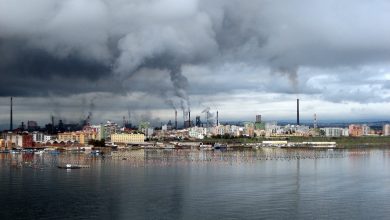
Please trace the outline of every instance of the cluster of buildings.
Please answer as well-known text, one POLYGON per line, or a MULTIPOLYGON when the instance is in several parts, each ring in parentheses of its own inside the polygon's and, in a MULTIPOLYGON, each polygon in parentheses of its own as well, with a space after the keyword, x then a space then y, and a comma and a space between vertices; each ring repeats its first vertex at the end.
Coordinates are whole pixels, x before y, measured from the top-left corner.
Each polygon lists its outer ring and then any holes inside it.
POLYGON ((253 137, 257 136, 272 137, 277 137, 300 136, 304 137, 311 136, 340 137, 349 137, 372 136, 390 136, 390 124, 383 125, 383 129, 373 129, 366 124, 351 124, 347 127, 331 127, 317 128, 316 118, 313 127, 311 127, 304 125, 300 125, 298 120, 297 124, 278 125, 277 122, 261 122, 261 115, 256 115, 256 122, 244 122, 242 126, 232 125, 222 125, 218 124, 211 127, 200 127, 196 126, 188 129, 188 136, 197 139, 202 139, 206 137, 218 136, 231 137, 253 137))
POLYGON ((175 111, 175 119, 174 124, 170 121, 158 128, 154 128, 147 122, 141 122, 136 130, 132 129, 132 125, 123 119, 123 127, 113 122, 108 121, 104 124, 94 125, 90 125, 90 116, 80 125, 64 124, 60 119, 58 125, 54 125, 54 117, 51 118, 51 123, 47 124, 42 130, 35 121, 28 121, 27 126, 23 123, 14 131, 12 127, 12 97, 11 99, 10 132, 3 132, 0 138, 0 150, 5 149, 20 148, 36 148, 50 146, 84 146, 89 144, 93 140, 103 141, 109 145, 124 145, 142 143, 146 140, 170 140, 203 139, 207 137, 221 137, 225 138, 244 137, 279 137, 300 136, 304 137, 313 136, 339 137, 346 136, 358 137, 360 136, 379 135, 390 136, 390 124, 384 125, 382 131, 371 129, 367 124, 352 124, 345 128, 333 127, 317 128, 316 115, 314 122, 314 127, 299 124, 299 100, 297 100, 297 124, 278 125, 277 122, 265 122, 261 120, 261 115, 256 115, 256 122, 246 122, 239 125, 223 125, 219 123, 218 116, 218 110, 216 116, 216 123, 210 123, 209 117, 206 119, 207 123, 200 122, 200 116, 196 116, 196 121, 194 124, 190 118, 190 112, 188 112, 188 117, 184 121, 184 129, 178 129, 177 120, 177 111, 175 111))
POLYGON ((309 136, 313 135, 313 131, 308 126, 302 125, 290 125, 290 124, 282 126, 277 124, 277 122, 263 122, 261 119, 261 115, 256 115, 256 122, 244 122, 241 126, 235 125, 224 125, 218 124, 214 126, 208 127, 200 127, 196 126, 188 129, 188 133, 189 137, 197 139, 202 139, 206 137, 218 136, 222 136, 227 138, 234 137, 255 137, 264 136, 268 137, 275 136, 309 136))
POLYGON ((193 127, 189 128, 188 135, 193 138, 198 139, 202 139, 206 137, 218 136, 233 137, 254 137, 258 136, 271 137, 277 137, 300 136, 304 137, 313 136, 338 137, 350 137, 373 136, 390 136, 390 124, 385 124, 382 130, 376 130, 372 129, 366 124, 351 124, 347 127, 332 127, 316 128, 303 125, 292 125, 288 124, 283 126, 279 125, 275 122, 259 123, 261 124, 248 122, 242 126, 230 125, 219 125, 212 127, 205 128, 203 127, 193 127))
POLYGON ((345 137, 349 136, 353 137, 368 136, 377 136, 381 135, 386 136, 390 136, 390 125, 388 124, 384 125, 382 130, 374 130, 370 128, 367 124, 351 124, 346 128, 333 127, 321 128, 320 131, 321 131, 323 136, 330 137, 340 137, 345 136, 345 137))
POLYGON ((243 126, 231 125, 217 125, 213 127, 206 127, 208 128, 200 127, 193 127, 189 128, 189 136, 193 138, 200 139, 207 137, 217 136, 232 137, 255 137, 264 136, 268 137, 273 136, 308 136, 312 135, 312 130, 310 130, 308 126, 298 125, 290 125, 280 126, 275 122, 271 122, 263 123, 259 124, 251 122, 246 122, 243 126))
POLYGON ((10 132, 3 132, 0 141, 0 150, 19 148, 40 148, 52 146, 61 147, 68 147, 72 146, 75 147, 88 145, 91 140, 103 140, 107 143, 116 144, 141 143, 145 141, 145 135, 140 132, 136 132, 126 128, 118 126, 118 124, 108 121, 107 123, 98 125, 85 125, 82 130, 76 131, 60 132, 56 134, 49 134, 49 132, 34 131, 32 132, 19 130, 10 132))

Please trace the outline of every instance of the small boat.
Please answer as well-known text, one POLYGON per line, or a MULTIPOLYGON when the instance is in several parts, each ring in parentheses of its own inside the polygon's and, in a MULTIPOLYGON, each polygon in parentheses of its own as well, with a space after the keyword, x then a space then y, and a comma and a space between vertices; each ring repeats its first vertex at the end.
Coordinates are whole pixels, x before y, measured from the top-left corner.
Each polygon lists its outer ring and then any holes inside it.
POLYGON ((166 144, 165 146, 164 144, 162 148, 165 149, 175 149, 175 146, 170 144, 166 144))
POLYGON ((51 150, 53 151, 49 151, 51 155, 59 155, 60 153, 60 152, 56 150, 51 150))
POLYGON ((80 165, 70 164, 67 164, 63 165, 58 165, 57 167, 61 169, 75 169, 88 168, 91 166, 87 165, 80 165))
POLYGON ((226 146, 228 145, 224 144, 215 143, 213 147, 215 149, 225 149, 228 147, 226 146))
POLYGON ((99 156, 100 152, 99 150, 93 150, 91 153, 92 155, 99 156))
POLYGON ((63 169, 80 169, 81 167, 77 165, 67 164, 65 165, 61 165, 57 166, 58 168, 63 169))
POLYGON ((41 155, 45 152, 43 150, 40 150, 35 152, 33 153, 35 154, 41 155))
POLYGON ((199 148, 205 150, 209 150, 213 149, 213 146, 208 144, 204 144, 202 142, 199 146, 199 148))

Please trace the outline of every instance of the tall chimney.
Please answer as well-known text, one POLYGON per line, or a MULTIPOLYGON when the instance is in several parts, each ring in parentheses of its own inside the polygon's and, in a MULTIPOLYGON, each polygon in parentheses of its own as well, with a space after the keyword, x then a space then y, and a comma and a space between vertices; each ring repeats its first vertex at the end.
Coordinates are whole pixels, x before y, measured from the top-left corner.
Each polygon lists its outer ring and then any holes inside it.
POLYGON ((191 123, 190 110, 188 113, 189 120, 188 118, 188 126, 191 127, 191 123))
POLYGON ((299 110, 299 99, 297 99, 297 125, 300 125, 300 121, 299 110))
POLYGON ((52 126, 51 129, 51 134, 54 134, 55 129, 54 124, 54 117, 52 114, 51 118, 51 122, 52 126))
POLYGON ((10 100, 10 131, 14 130, 13 129, 13 97, 11 97, 10 100))
POLYGON ((175 110, 175 130, 177 130, 177 110, 175 110))
POLYGON ((218 110, 217 113, 217 127, 219 124, 219 119, 218 110))
POLYGON ((209 122, 208 113, 209 112, 204 113, 206 114, 206 127, 208 127, 208 122, 209 124, 208 120, 209 122))

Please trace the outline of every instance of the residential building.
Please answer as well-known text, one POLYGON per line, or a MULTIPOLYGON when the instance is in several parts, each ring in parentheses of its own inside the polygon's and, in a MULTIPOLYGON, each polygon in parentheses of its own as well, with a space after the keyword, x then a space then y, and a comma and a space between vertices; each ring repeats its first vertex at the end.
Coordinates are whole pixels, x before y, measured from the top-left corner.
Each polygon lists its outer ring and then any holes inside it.
POLYGON ((21 141, 21 145, 18 145, 25 148, 26 147, 33 147, 33 136, 30 134, 25 133, 27 134, 23 134, 22 133, 21 138, 19 138, 21 141))
POLYGON ((146 129, 145 132, 147 137, 152 137, 153 136, 155 132, 154 133, 154 128, 150 128, 150 127, 146 129))
POLYGON ((114 134, 119 131, 119 128, 117 124, 113 122, 109 121, 107 121, 107 122, 104 126, 104 132, 103 130, 104 138, 105 140, 109 140, 110 139, 112 134, 114 134))
MULTIPOLYGON (((96 133, 96 139, 99 140, 107 138, 105 136, 105 128, 102 124, 100 125, 92 125, 84 126, 83 131, 84 132, 92 133, 96 133)), ((114 131, 116 130, 114 129, 113 129, 114 131)))
POLYGON ((207 129, 202 127, 200 127, 194 126, 196 127, 191 127, 189 130, 189 136, 195 138, 200 139, 204 139, 204 137, 207 133, 207 129))
POLYGON ((121 134, 112 134, 111 137, 111 142, 116 143, 127 143, 125 144, 132 143, 143 143, 145 139, 145 135, 143 134, 131 134, 123 133, 121 134))
POLYGON ((48 141, 56 139, 53 137, 55 136, 49 135, 44 135, 43 140, 44 142, 48 142, 48 141))
POLYGON ((385 124, 383 127, 383 135, 386 136, 390 136, 390 124, 385 124))
POLYGON ((364 124, 362 126, 362 134, 365 135, 369 135, 370 133, 370 127, 368 125, 364 124))
POLYGON ((9 149, 16 147, 33 147, 33 136, 30 134, 26 133, 16 134, 18 133, 13 133, 9 132, 11 133, 6 133, 4 141, 4 146, 9 149))
POLYGON ((41 132, 34 131, 32 134, 33 140, 35 142, 42 142, 44 141, 44 137, 45 135, 41 132))
POLYGON ((342 136, 347 136, 345 137, 349 136, 349 129, 347 128, 343 128, 342 131, 342 136))
POLYGON ((62 142, 60 141, 69 142, 67 141, 76 142, 82 144, 87 144, 89 140, 97 140, 97 133, 92 131, 78 131, 76 132, 70 132, 58 133, 58 141, 62 142))
POLYGON ((350 124, 352 125, 349 125, 349 136, 358 137, 358 136, 362 136, 363 134, 363 129, 361 125, 354 124, 350 124))
POLYGON ((343 130, 345 129, 333 127, 329 127, 327 128, 322 128, 321 131, 322 129, 325 133, 325 136, 328 137, 339 137, 343 135, 343 130))

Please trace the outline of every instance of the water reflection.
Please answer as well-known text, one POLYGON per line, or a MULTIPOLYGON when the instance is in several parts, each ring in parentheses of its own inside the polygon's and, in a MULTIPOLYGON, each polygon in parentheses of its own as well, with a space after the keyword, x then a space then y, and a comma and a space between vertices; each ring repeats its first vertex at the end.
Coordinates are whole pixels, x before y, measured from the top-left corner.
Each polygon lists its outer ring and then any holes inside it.
MULTIPOLYGON (((96 156, 89 153, 79 152, 54 154, 50 153, 38 154, 27 153, 7 154, 0 154, 1 166, 33 166, 37 168, 42 168, 46 166, 55 166, 59 164, 90 164, 97 167, 103 165, 109 161, 122 163, 133 167, 154 166, 152 165, 163 166, 170 166, 174 164, 206 164, 204 163, 219 165, 247 164, 256 163, 260 161, 297 161, 297 166, 299 169, 299 160, 315 160, 320 159, 343 158, 347 157, 353 160, 368 157, 375 152, 363 149, 342 150, 344 149, 333 150, 321 149, 292 149, 270 148, 261 148, 256 150, 230 150, 226 151, 214 150, 199 150, 195 149, 189 150, 161 150, 145 149, 124 151, 112 152, 103 156, 96 156)), ((384 158, 390 155, 388 151, 384 150, 380 152, 384 158)), ((315 162, 313 166, 318 166, 315 162)))
POLYGON ((41 155, 25 154, 0 154, 0 219, 182 219, 258 219, 262 218, 303 219, 323 218, 328 219, 349 219, 386 218, 390 213, 388 209, 382 208, 390 206, 390 189, 386 186, 390 180, 389 149, 339 149, 335 150, 313 149, 293 149, 265 148, 254 150, 223 151, 185 150, 138 150, 113 152, 102 157, 86 153, 45 153, 41 155), (60 170, 55 167, 61 163, 86 164, 91 168, 76 170, 60 170))

